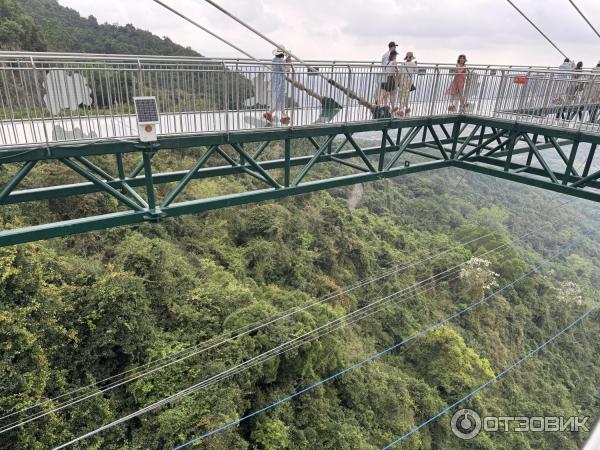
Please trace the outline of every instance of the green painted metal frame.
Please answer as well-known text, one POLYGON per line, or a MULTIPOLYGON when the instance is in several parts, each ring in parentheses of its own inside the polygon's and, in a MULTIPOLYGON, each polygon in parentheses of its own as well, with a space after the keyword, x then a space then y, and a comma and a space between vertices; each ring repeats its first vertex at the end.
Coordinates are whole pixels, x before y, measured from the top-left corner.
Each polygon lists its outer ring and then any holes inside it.
POLYGON ((447 167, 456 167, 595 201, 600 201, 600 171, 592 169, 600 136, 576 131, 467 116, 450 115, 432 118, 393 119, 335 125, 330 124, 298 128, 284 128, 161 138, 155 145, 139 145, 123 142, 44 148, 15 149, 1 153, 0 165, 24 163, 0 191, 0 205, 17 204, 104 192, 117 199, 125 211, 10 230, 0 231, 0 246, 10 245, 149 221, 257 202, 447 167), (263 189, 240 193, 178 202, 178 198, 193 180, 247 174, 264 184, 263 189), (16 190, 39 161, 58 161, 86 180, 81 183, 16 190), (155 157, 158 153, 200 147, 206 149, 189 169, 164 173, 154 173, 155 157), (318 176, 318 167, 324 163, 337 164, 356 173, 305 182, 307 175, 318 176), (362 132, 381 132, 381 144, 375 147, 361 147, 354 135, 362 132), (115 155, 115 175, 90 160, 94 155, 115 155), (581 175, 574 164, 582 141, 592 144, 581 175), (281 142, 281 158, 262 160, 265 150, 274 142, 281 142), (125 170, 124 157, 131 154, 142 156, 141 160, 128 175, 125 170), (292 156, 293 143, 306 139, 311 144, 300 156, 292 156), (564 166, 564 171, 551 170, 550 155, 557 155, 564 166), (157 185, 176 183, 161 200, 157 195, 157 185), (252 143, 259 145, 252 155, 244 146, 252 143), (527 154, 526 164, 516 163, 514 158, 527 154), (215 158, 221 158, 226 165, 214 165, 215 158), (397 129, 395 141, 389 134, 397 129), (537 142, 541 135, 545 142, 537 142))

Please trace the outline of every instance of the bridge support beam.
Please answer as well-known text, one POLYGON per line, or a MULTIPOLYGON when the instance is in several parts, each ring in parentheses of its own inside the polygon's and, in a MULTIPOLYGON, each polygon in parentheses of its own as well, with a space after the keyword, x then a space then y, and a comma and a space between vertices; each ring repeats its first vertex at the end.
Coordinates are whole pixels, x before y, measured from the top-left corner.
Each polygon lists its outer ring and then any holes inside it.
POLYGON ((11 150, 4 154, 2 165, 20 165, 11 177, 5 177, 0 188, 0 206, 46 200, 55 200, 75 195, 106 194, 114 197, 128 210, 97 216, 79 218, 36 226, 0 231, 0 246, 9 245, 148 221, 285 197, 337 187, 451 167, 460 168, 558 192, 572 196, 600 202, 600 173, 592 169, 597 164, 596 149, 600 137, 573 132, 478 118, 453 115, 436 118, 406 118, 310 127, 296 129, 280 128, 260 131, 164 138, 152 147, 120 143, 46 149, 11 150), (215 177, 238 177, 250 174, 246 192, 196 199, 189 187, 194 182, 215 177), (39 161, 58 161, 88 181, 55 186, 48 179, 43 186, 31 186, 39 161), (161 155, 180 161, 190 161, 188 169, 157 172, 161 165, 161 155), (576 161, 584 143, 593 145, 585 160, 585 169, 581 172, 576 161), (320 170, 324 164, 338 166, 333 177, 320 170), (106 164, 106 155, 114 155, 116 163, 113 174, 106 164), (365 146, 362 133, 370 133, 368 140, 379 142, 374 147, 365 146), (174 183, 167 191, 156 186, 174 183), (557 162, 563 165, 564 170, 556 169, 557 162), (207 149, 198 154, 198 146, 207 149), (27 187, 16 190, 28 181, 27 187), (446 129, 452 125, 452 134, 446 129))

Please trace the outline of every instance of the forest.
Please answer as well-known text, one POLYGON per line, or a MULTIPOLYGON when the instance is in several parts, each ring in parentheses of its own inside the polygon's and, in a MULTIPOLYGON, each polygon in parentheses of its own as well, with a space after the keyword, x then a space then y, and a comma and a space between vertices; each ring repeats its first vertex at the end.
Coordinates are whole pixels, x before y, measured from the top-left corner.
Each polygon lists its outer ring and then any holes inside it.
MULTIPOLYGON (((377 359, 236 426, 195 443, 195 449, 375 449, 383 447, 505 369, 600 301, 600 221, 596 204, 456 169, 445 169, 365 184, 359 192, 351 187, 162 221, 10 247, 0 248, 0 449, 50 449, 294 340, 309 335, 339 318, 339 326, 252 366, 211 383, 196 392, 70 446, 83 449, 169 449, 262 408, 389 347, 486 297, 488 302, 377 359), (490 295, 543 263, 540 269, 496 294, 490 295), (146 370, 174 360, 174 355, 186 358, 150 373, 146 370), (123 374, 131 377, 124 384, 106 389, 123 374), (368 313, 349 320, 344 317, 365 308, 368 313), (33 416, 36 420, 3 431, 33 416), (87 399, 68 405, 83 394, 87 399)), ((594 396, 600 387, 600 317, 596 313, 524 364, 463 404, 483 415, 590 417, 589 427, 600 417, 600 399, 594 396)), ((15 38, 10 49, 34 50, 184 54, 190 50, 130 26, 102 25, 50 0, 0 0, 0 30, 15 38)), ((451 431, 449 414, 431 423, 396 448, 408 449, 579 449, 590 433, 483 433, 468 442, 458 439, 451 431)), ((36 204, 35 208, 12 205, 0 207, 0 226, 7 228, 115 211, 118 205, 108 197, 96 194, 36 204)), ((187 197, 255 189, 256 179, 240 176, 193 181, 185 192, 187 197)), ((53 177, 58 183, 72 181, 68 172, 51 162, 38 165, 24 186, 40 177, 53 177)), ((198 154, 162 154, 156 168, 190 167, 198 154)), ((15 167, 0 167, 0 186, 14 174, 15 167)), ((337 167, 323 167, 323 175, 344 174, 337 167)), ((111 164, 106 156, 94 159, 101 166, 111 164)), ((280 155, 282 148, 273 146, 272 155, 280 155)))

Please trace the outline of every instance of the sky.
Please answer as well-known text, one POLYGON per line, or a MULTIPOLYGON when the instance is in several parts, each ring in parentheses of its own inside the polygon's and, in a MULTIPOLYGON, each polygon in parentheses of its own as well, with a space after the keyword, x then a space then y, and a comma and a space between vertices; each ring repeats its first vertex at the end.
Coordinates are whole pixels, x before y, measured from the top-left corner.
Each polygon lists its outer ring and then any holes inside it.
MULTIPOLYGON (((459 53, 466 53, 470 64, 504 64, 558 66, 564 58, 504 0, 306 0, 296 1, 272 0, 219 0, 219 4, 304 59, 345 60, 379 60, 391 39, 398 43, 400 53, 413 50, 419 62, 453 63, 459 53)), ((76 9, 84 17, 94 15, 99 21, 124 25, 128 23, 172 40, 210 57, 242 57, 239 53, 163 8, 152 0, 58 0, 60 4, 76 9)), ((585 67, 594 67, 600 60, 600 39, 579 15, 568 0, 512 0, 571 59, 584 62, 585 67)), ((162 0, 257 58, 270 57, 273 47, 248 31, 203 0, 162 0)), ((600 0, 574 0, 576 4, 600 32, 600 0)))

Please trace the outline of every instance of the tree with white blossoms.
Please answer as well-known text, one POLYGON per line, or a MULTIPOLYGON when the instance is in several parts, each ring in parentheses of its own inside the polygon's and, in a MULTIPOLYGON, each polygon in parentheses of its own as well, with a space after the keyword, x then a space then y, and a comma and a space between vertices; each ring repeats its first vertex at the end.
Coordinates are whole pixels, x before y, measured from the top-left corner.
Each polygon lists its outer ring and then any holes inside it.
POLYGON ((467 290, 469 297, 473 299, 480 299, 484 297, 485 293, 490 291, 499 285, 497 281, 499 274, 490 269, 491 262, 482 258, 476 257, 471 257, 460 271, 460 278, 467 290))
POLYGON ((564 303, 575 305, 583 305, 583 292, 581 288, 577 283, 570 281, 561 281, 558 285, 557 292, 558 290, 558 300, 564 303))

